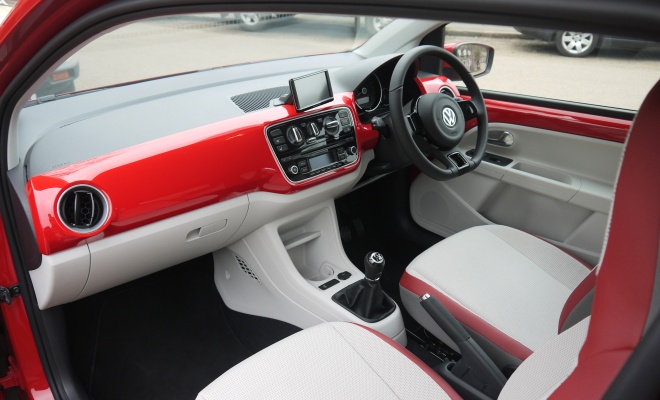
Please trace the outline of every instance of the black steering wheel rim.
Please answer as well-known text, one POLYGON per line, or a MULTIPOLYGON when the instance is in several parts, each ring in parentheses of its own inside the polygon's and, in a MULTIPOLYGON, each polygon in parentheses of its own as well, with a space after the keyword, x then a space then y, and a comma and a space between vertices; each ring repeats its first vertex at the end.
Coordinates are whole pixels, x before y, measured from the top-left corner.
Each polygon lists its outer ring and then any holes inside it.
MULTIPOLYGON (((484 98, 474 78, 461 61, 451 53, 441 48, 434 46, 419 46, 407 52, 401 57, 393 71, 390 84, 390 113, 395 136, 405 153, 416 166, 425 174, 435 180, 447 180, 458 176, 475 169, 483 159, 486 148, 488 133, 488 121, 484 98), (415 131, 411 127, 403 106, 403 86, 407 71, 421 56, 435 56, 450 65, 459 75, 465 84, 471 97, 470 101, 476 111, 477 127, 477 139, 474 153, 469 157, 459 152, 456 147, 463 135, 462 131, 448 142, 447 147, 455 142, 452 148, 434 149, 433 154, 446 168, 437 165, 430 160, 421 148, 420 138, 414 138, 415 131), (456 157, 458 152, 467 164, 460 168, 450 157, 456 157)), ((451 108, 455 113, 456 107, 451 107, 446 99, 441 99, 446 108, 451 108)), ((462 111, 456 116, 464 121, 465 117, 462 111)), ((449 97, 441 94, 432 94, 440 96, 449 97)), ((453 103, 459 104, 452 98, 453 103)), ((421 97, 415 101, 420 101, 421 97)))

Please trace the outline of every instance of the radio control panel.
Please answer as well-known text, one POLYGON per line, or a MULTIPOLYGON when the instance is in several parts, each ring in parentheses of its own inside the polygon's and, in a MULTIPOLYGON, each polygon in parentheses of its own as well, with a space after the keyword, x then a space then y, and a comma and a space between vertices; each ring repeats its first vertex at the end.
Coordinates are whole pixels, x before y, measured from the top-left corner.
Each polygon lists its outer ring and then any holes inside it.
POLYGON ((317 113, 306 115, 266 127, 266 137, 283 171, 291 182, 300 182, 356 162, 358 157, 358 153, 354 121, 350 109, 342 107, 317 113))

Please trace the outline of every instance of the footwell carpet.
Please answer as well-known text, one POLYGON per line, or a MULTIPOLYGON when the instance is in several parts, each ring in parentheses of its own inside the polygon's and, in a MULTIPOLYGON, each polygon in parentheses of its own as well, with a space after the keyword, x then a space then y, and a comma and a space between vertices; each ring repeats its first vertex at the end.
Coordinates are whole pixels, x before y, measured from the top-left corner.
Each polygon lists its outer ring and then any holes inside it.
MULTIPOLYGON (((85 323, 96 326, 87 329, 88 338, 77 337, 78 343, 70 343, 70 348, 87 345, 86 356, 73 358, 89 360, 84 366, 88 393, 95 400, 140 399, 194 399, 199 391, 224 372, 260 349, 298 330, 293 326, 277 321, 237 313, 226 308, 213 282, 213 258, 208 255, 104 293, 88 302, 72 307, 67 318, 70 332, 85 323)), ((85 332, 84 328, 77 333, 85 332)))

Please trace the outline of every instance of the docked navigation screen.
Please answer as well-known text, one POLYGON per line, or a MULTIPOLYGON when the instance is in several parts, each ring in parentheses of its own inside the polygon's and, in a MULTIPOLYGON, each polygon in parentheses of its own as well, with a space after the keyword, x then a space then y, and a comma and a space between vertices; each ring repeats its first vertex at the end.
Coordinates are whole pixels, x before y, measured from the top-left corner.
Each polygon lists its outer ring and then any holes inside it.
POLYGON ((333 95, 328 72, 327 70, 324 70, 290 80, 289 84, 294 100, 295 106, 297 111, 304 111, 333 100, 333 95))

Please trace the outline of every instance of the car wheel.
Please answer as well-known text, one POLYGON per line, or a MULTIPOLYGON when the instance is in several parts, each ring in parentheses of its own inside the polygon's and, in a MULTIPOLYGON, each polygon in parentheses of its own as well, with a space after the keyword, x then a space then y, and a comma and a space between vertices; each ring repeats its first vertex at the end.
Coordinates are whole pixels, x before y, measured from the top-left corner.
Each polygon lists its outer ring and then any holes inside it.
POLYGON ((365 19, 366 31, 372 35, 378 32, 394 20, 393 18, 377 17, 368 17, 365 19))
POLYGON ((263 19, 261 15, 257 13, 241 13, 240 16, 239 26, 243 29, 247 31, 257 31, 263 29, 264 25, 263 19))
POLYGON ((598 35, 587 33, 564 31, 558 31, 555 38, 555 43, 558 50, 562 55, 572 57, 584 57, 592 53, 597 48, 599 39, 598 35))

